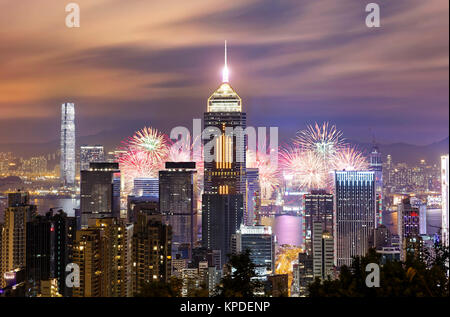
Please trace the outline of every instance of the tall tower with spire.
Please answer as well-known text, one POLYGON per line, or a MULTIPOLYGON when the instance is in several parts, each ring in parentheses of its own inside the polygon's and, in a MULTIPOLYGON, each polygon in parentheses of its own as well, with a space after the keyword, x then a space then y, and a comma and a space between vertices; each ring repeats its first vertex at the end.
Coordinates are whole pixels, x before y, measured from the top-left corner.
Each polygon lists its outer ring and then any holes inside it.
POLYGON ((369 162, 370 170, 375 172, 375 183, 376 205, 376 226, 382 225, 383 201, 383 188, 382 165, 382 156, 378 146, 374 139, 373 146, 371 152, 369 156, 369 162))
POLYGON ((222 82, 207 100, 207 109, 204 115, 204 131, 210 135, 209 139, 204 140, 204 157, 213 159, 205 159, 204 166, 204 194, 202 198, 202 240, 203 246, 209 249, 221 251, 222 264, 226 263, 226 256, 230 251, 231 236, 236 232, 242 222, 245 209, 246 185, 246 137, 240 138, 234 133, 230 135, 229 131, 246 130, 246 113, 242 111, 242 100, 229 83, 229 72, 227 56, 227 46, 225 41, 225 59, 222 74, 222 82), (212 141, 216 143, 212 149, 205 146, 212 141), (216 135, 219 130, 221 135, 216 135))

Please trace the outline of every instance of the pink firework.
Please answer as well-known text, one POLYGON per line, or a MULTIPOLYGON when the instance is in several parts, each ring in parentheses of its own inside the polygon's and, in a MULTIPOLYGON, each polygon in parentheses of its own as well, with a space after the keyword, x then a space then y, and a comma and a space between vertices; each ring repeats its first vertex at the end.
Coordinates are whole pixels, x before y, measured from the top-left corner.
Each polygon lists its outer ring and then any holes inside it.
POLYGON ((123 142, 122 152, 117 157, 124 180, 124 192, 130 192, 135 178, 146 177, 157 177, 158 171, 164 168, 164 163, 167 159, 169 154, 169 141, 168 137, 155 129, 145 127, 123 142))
POLYGON ((352 147, 348 146, 340 150, 334 155, 331 165, 334 170, 368 170, 369 164, 367 160, 363 154, 356 147, 352 147))
POLYGON ((246 159, 246 164, 247 168, 257 168, 258 170, 259 177, 262 195, 262 199, 270 199, 274 190, 280 185, 278 174, 278 168, 276 164, 271 163, 269 155, 258 152, 251 150, 247 150, 246 159))
POLYGON ((169 152, 169 161, 174 162, 196 162, 197 180, 196 178, 197 193, 200 198, 203 191, 204 168, 203 151, 203 146, 199 140, 199 138, 195 138, 192 144, 191 144, 189 136, 184 139, 178 140, 178 142, 171 144, 169 152), (199 149, 198 153, 195 153, 194 145, 199 144, 199 149))
POLYGON ((167 136, 160 132, 156 129, 150 127, 148 128, 146 127, 141 130, 136 132, 133 136, 123 143, 128 151, 135 151, 147 156, 148 160, 152 162, 162 162, 166 160, 169 153, 169 140, 167 136))
POLYGON ((122 172, 127 177, 133 178, 146 177, 157 177, 158 170, 159 166, 159 162, 155 162, 151 161, 147 155, 141 152, 137 151, 129 151, 120 155, 119 160, 120 168, 122 172))
POLYGON ((286 149, 281 152, 281 158, 284 174, 288 175, 292 178, 293 184, 301 189, 307 190, 316 189, 324 189, 329 187, 330 178, 329 175, 327 165, 315 152, 308 150, 303 151, 297 147, 292 149, 286 149))

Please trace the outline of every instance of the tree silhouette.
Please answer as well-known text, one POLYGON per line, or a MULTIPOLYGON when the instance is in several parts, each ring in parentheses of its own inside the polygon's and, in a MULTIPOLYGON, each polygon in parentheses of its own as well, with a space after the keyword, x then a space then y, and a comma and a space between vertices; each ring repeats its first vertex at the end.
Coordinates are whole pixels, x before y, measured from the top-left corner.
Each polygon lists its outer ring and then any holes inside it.
POLYGON ((431 251, 424 251, 424 260, 413 256, 408 256, 405 262, 395 261, 389 261, 382 265, 378 254, 372 248, 366 256, 354 258, 351 268, 345 266, 341 268, 339 279, 322 281, 317 279, 309 285, 309 297, 316 297, 427 297, 445 297, 449 296, 449 279, 447 274, 449 262, 449 248, 437 243, 431 251), (380 265, 380 287, 368 288, 365 283, 365 279, 368 273, 365 270, 366 265, 370 263, 376 263, 380 265))
POLYGON ((219 286, 217 287, 216 292, 217 296, 226 297, 254 297, 256 292, 260 290, 262 286, 262 283, 255 279, 257 275, 255 271, 255 265, 251 260, 250 255, 250 251, 248 249, 242 253, 233 255, 229 255, 230 261, 226 264, 228 273, 223 277, 219 286))

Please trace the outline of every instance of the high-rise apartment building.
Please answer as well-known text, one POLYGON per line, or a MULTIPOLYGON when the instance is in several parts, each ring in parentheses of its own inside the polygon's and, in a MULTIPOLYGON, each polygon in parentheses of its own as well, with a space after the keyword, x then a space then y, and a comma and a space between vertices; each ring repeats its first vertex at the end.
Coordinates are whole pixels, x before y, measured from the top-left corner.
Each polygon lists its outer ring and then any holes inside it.
POLYGON ((137 216, 137 221, 135 224, 132 241, 132 254, 133 264, 132 268, 133 290, 134 294, 138 293, 145 284, 158 281, 164 282, 168 282, 171 275, 171 244, 172 236, 171 227, 163 223, 161 215, 153 214, 153 215, 140 212, 137 216))
POLYGON ((335 196, 334 207, 336 216, 334 232, 335 246, 335 263, 337 267, 344 265, 351 266, 353 256, 365 256, 372 245, 373 237, 375 228, 376 197, 375 190, 375 172, 371 171, 335 171, 335 196))
POLYGON ((63 103, 61 109, 62 113, 61 122, 61 140, 60 144, 61 148, 60 169, 60 174, 61 180, 64 185, 73 185, 75 182, 75 107, 74 103, 63 103))
POLYGON ((172 227, 172 255, 176 254, 180 246, 185 245, 189 245, 189 258, 196 239, 197 223, 196 224, 197 216, 195 185, 196 177, 195 162, 166 162, 166 169, 159 172, 159 209, 163 217, 163 221, 172 227))
POLYGON ((86 228, 76 232, 76 236, 73 251, 73 263, 79 266, 79 286, 73 286, 73 297, 102 297, 102 291, 101 285, 102 281, 102 269, 101 246, 102 230, 99 228, 86 228))
POLYGON ((26 223, 36 215, 37 209, 35 205, 31 205, 29 199, 29 194, 24 192, 17 192, 8 194, 8 206, 4 212, 4 223, 1 234, 2 234, 0 256, 0 287, 5 287, 4 273, 18 269, 24 269, 26 266, 26 223))
POLYGON ((101 264, 101 296, 108 297, 126 297, 132 292, 127 288, 132 286, 130 279, 132 267, 131 249, 132 229, 117 218, 110 217, 98 219, 93 218, 89 219, 89 228, 96 228, 102 231, 100 244, 101 264))
POLYGON ((103 145, 81 145, 80 148, 80 170, 88 170, 89 168, 89 164, 92 162, 105 162, 105 154, 103 145))

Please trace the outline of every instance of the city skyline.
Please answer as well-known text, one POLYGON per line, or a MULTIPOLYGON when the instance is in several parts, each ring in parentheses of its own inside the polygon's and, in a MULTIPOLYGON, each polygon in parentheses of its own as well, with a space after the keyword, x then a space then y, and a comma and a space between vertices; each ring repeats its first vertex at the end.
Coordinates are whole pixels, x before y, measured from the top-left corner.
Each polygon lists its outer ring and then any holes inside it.
MULTIPOLYGON (((432 0, 425 4, 417 0, 363 4, 353 1, 247 0, 212 5, 212 0, 158 2, 130 0, 128 7, 116 0, 80 1, 67 4, 62 15, 55 0, 43 0, 40 6, 25 0, 26 14, 12 0, 1 5, 8 10, 11 30, 0 43, 0 64, 9 80, 0 79, 0 297, 173 297, 208 297, 215 302, 230 298, 242 304, 237 298, 269 298, 269 307, 274 297, 449 297, 449 234, 448 77, 448 40, 439 32, 448 22, 441 11, 448 13, 448 5, 432 0), (32 36, 28 28, 34 23, 47 27, 52 36, 32 36), (66 19, 59 28, 54 25, 60 15, 66 19), (13 136, 4 144, 4 131, 13 136)), ((186 311, 189 300, 178 311, 186 311)))
MULTIPOLYGON (((8 23, 9 34, 5 35, 2 68, 6 79, 1 79, 0 113, 2 118, 0 128, 0 143, 31 142, 46 142, 54 139, 56 108, 58 104, 69 101, 77 104, 77 126, 82 137, 117 128, 128 129, 150 125, 166 131, 177 125, 190 126, 192 118, 200 118, 204 107, 204 99, 220 80, 223 40, 229 40, 230 75, 245 102, 250 126, 268 125, 284 127, 280 131, 281 138, 293 137, 296 131, 315 121, 331 121, 345 131, 348 138, 368 142, 374 136, 381 143, 404 142, 416 144, 428 144, 448 137, 448 58, 448 30, 446 15, 448 4, 443 2, 400 1, 395 4, 381 4, 383 26, 377 30, 366 28, 364 21, 364 3, 356 4, 346 1, 336 4, 331 2, 288 1, 281 3, 265 0, 249 0, 218 7, 209 2, 195 1, 188 7, 181 3, 174 8, 169 4, 135 4, 121 23, 120 4, 104 0, 95 5, 85 1, 79 1, 81 9, 81 28, 70 29, 61 25, 66 13, 51 1, 40 3, 39 14, 26 13, 13 3, 4 4, 8 17, 0 21, 8 23), (37 27, 54 30, 55 37, 43 39, 31 32, 37 27), (169 117, 163 109, 171 109, 169 117), (266 32, 259 32, 266 25, 266 32), (39 127, 41 133, 33 133, 39 127)), ((38 4, 28 2, 30 8, 38 4)))

